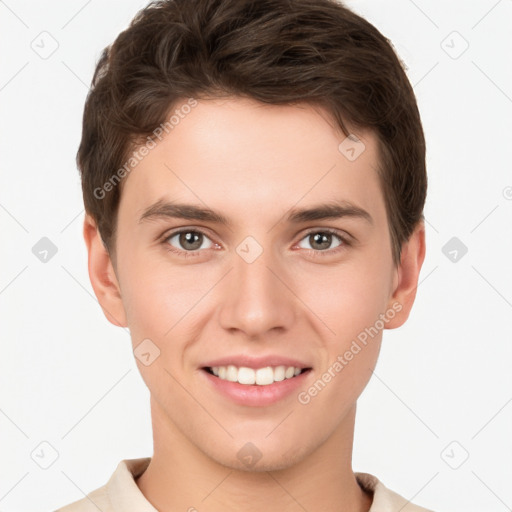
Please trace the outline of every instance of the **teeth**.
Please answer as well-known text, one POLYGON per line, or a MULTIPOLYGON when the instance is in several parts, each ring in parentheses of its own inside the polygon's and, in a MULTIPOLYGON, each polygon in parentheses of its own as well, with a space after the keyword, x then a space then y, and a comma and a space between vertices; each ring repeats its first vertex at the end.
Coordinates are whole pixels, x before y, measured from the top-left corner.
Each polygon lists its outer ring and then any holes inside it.
POLYGON ((237 367, 232 364, 227 366, 220 366, 211 368, 212 373, 220 378, 220 379, 247 385, 266 385, 292 378, 300 374, 303 369, 291 366, 287 367, 283 366, 271 367, 270 366, 261 368, 255 370, 247 367, 237 367))
POLYGON ((274 372, 273 368, 269 367, 265 367, 256 370, 255 374, 255 378, 256 384, 261 385, 266 385, 270 384, 274 382, 274 372))
POLYGON ((236 367, 232 365, 227 366, 226 376, 226 380, 233 382, 236 382, 238 378, 238 371, 236 367))
POLYGON ((285 379, 285 367, 283 366, 277 366, 279 367, 274 368, 274 381, 281 381, 285 379))
POLYGON ((245 367, 240 367, 238 370, 238 382, 242 384, 251 385, 255 384, 256 378, 256 373, 253 369, 245 367))

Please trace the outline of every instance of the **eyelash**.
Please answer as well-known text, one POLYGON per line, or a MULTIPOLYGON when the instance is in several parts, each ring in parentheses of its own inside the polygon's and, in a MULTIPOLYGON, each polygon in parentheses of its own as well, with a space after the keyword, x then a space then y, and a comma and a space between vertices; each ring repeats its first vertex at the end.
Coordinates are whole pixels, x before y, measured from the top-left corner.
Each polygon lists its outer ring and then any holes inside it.
MULTIPOLYGON (((311 249, 313 257, 321 257, 330 256, 339 252, 351 245, 350 241, 336 230, 328 228, 321 229, 313 229, 307 232, 299 241, 299 242, 312 234, 320 233, 334 235, 341 241, 340 245, 333 249, 328 249, 322 251, 311 249)), ((192 229, 188 228, 186 229, 182 229, 166 234, 162 241, 168 251, 179 256, 180 257, 187 258, 199 256, 203 250, 187 251, 177 249, 169 244, 168 240, 182 233, 198 233, 210 239, 210 237, 203 231, 199 229, 192 229)))

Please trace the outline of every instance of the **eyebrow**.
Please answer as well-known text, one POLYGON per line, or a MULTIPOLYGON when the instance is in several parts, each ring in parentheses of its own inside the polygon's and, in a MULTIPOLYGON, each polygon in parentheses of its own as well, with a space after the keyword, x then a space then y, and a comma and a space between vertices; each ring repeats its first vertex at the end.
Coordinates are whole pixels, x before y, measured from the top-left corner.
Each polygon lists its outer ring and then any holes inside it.
MULTIPOLYGON (((232 224, 227 217, 211 209, 191 204, 186 204, 160 200, 146 208, 139 219, 139 224, 145 221, 166 218, 177 218, 189 220, 205 221, 219 224, 227 226, 231 226, 232 224)), ((286 222, 296 224, 311 221, 333 219, 337 219, 345 217, 360 219, 364 220, 373 225, 373 220, 370 214, 362 208, 346 200, 337 200, 301 209, 295 208, 291 210, 285 218, 286 222)))

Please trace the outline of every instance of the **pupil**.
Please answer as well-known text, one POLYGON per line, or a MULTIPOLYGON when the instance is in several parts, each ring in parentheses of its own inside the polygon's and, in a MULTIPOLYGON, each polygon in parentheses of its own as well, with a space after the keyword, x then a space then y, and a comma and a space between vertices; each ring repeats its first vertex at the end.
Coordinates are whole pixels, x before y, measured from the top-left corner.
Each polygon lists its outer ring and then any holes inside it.
POLYGON ((194 246, 192 247, 188 247, 190 249, 196 249, 200 247, 201 245, 201 241, 200 239, 201 235, 200 233, 190 232, 185 232, 187 233, 182 233, 180 237, 180 242, 182 246, 187 247, 187 245, 185 244, 191 244, 194 246))
POLYGON ((313 236, 314 242, 315 244, 318 243, 321 245, 324 244, 322 245, 324 246, 319 248, 325 249, 329 247, 330 243, 330 239, 331 235, 327 233, 318 233, 313 236))

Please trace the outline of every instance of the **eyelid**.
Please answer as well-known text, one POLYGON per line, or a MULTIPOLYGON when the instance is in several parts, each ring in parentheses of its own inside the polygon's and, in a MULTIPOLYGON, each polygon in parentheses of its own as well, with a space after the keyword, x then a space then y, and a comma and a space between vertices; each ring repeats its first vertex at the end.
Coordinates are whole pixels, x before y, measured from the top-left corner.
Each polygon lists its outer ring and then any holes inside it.
POLYGON ((326 233, 334 235, 345 241, 348 245, 348 243, 354 240, 354 239, 350 234, 343 230, 338 229, 329 227, 320 227, 316 228, 311 228, 306 231, 302 236, 301 240, 307 236, 313 233, 326 233))

